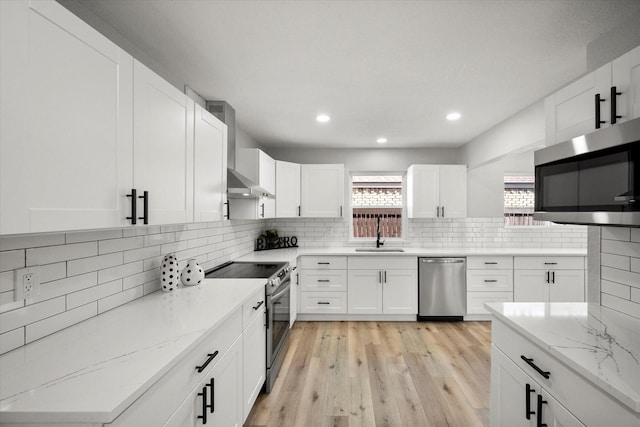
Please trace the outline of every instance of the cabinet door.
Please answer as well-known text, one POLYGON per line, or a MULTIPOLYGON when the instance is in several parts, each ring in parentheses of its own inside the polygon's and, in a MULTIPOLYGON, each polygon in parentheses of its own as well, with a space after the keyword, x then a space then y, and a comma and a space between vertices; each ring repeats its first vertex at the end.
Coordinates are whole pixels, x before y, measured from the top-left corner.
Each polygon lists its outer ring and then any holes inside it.
POLYGON ((266 375, 266 328, 263 309, 263 314, 256 317, 253 320, 245 329, 242 336, 243 345, 243 422, 247 418, 258 395, 265 381, 266 375))
POLYGON ((190 109, 193 108, 194 120, 194 205, 193 214, 195 222, 222 221, 224 214, 224 205, 226 201, 227 153, 227 126, 205 109, 193 101, 189 100, 190 109))
POLYGON ((498 349, 492 345, 490 395, 490 413, 491 427, 534 427, 536 420, 536 414, 530 414, 527 420, 527 412, 536 412, 536 393, 540 390, 540 386, 527 375, 498 349), (527 403, 527 393, 530 397, 527 403))
MULTIPOLYGON (((584 427, 586 426, 582 423, 561 404, 544 390, 540 390, 540 395, 545 403, 542 404, 542 425, 546 425, 548 427, 584 427)), ((536 397, 536 411, 537 409, 537 395, 536 397)))
POLYGON ((140 192, 145 190, 149 192, 149 224, 181 223, 190 222, 193 216, 193 144, 192 127, 187 128, 187 96, 138 61, 134 62, 134 186, 140 192))
POLYGON ((340 164, 315 164, 311 165, 301 165, 301 217, 342 217, 344 204, 344 165, 340 164))
MULTIPOLYGON (((243 358, 242 339, 239 338, 219 362, 213 368, 211 372, 210 377, 214 379, 213 396, 213 407, 210 415, 211 423, 210 425, 224 427, 240 427, 243 423, 243 358)), ((202 400, 198 399, 196 402, 197 409, 196 414, 202 414, 202 400)), ((197 426, 204 425, 201 419, 197 419, 195 425, 197 426)), ((265 359, 262 363, 267 363, 265 359)))
POLYGON ((383 314, 418 314, 418 308, 417 270, 384 270, 382 274, 383 276, 383 314))
POLYGON ((609 97, 611 82, 611 64, 608 64, 579 79, 550 96, 545 100, 546 144, 551 145, 562 142, 574 137, 590 133, 596 130, 595 123, 595 95, 599 93, 604 101, 600 103, 600 115, 602 123, 601 127, 610 126, 610 110, 609 97))
POLYGON ((292 284, 290 296, 290 327, 294 327, 293 326, 296 320, 298 311, 300 286, 299 285, 299 273, 296 267, 291 267, 294 269, 291 273, 291 282, 292 284))
POLYGON ((0 1, 0 8, 0 140, 0 234, 8 234, 126 226, 131 204, 126 196, 133 182, 131 165, 133 102, 133 58, 55 1, 0 1))
POLYGON ((551 271, 552 279, 549 288, 549 302, 585 302, 585 285, 584 270, 555 270, 551 271))
POLYGON ((549 302, 549 285, 547 282, 547 271, 541 270, 514 270, 514 302, 549 302))
POLYGON ((348 290, 347 294, 348 310, 348 314, 380 314, 383 312, 382 307, 382 270, 351 270, 348 274, 348 290))
POLYGON ((408 170, 407 177, 407 191, 408 195, 407 202, 408 218, 434 218, 438 216, 439 202, 439 190, 440 186, 439 179, 439 170, 437 165, 411 165, 408 170))
POLYGON ((300 188, 301 168, 300 164, 281 161, 276 161, 276 203, 275 214, 277 218, 285 218, 298 217, 300 214, 300 188))
POLYGON ((621 116, 618 122, 623 122, 631 119, 640 117, 640 46, 621 57, 615 60, 612 65, 613 83, 620 94, 617 97, 617 115, 621 116))
POLYGON ((276 212, 276 199, 270 198, 262 198, 259 202, 259 206, 258 219, 264 219, 275 218, 276 212))
POLYGON ((439 194, 440 216, 450 218, 462 218, 467 216, 467 168, 463 165, 439 165, 439 194))

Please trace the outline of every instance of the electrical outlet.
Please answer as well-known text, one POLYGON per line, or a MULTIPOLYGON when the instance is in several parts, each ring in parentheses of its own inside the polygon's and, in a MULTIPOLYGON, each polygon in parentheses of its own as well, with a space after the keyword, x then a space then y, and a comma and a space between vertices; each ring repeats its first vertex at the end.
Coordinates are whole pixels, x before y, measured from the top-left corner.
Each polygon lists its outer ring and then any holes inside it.
POLYGON ((32 298, 39 293, 40 287, 40 270, 39 266, 33 266, 15 270, 15 301, 18 301, 32 298))

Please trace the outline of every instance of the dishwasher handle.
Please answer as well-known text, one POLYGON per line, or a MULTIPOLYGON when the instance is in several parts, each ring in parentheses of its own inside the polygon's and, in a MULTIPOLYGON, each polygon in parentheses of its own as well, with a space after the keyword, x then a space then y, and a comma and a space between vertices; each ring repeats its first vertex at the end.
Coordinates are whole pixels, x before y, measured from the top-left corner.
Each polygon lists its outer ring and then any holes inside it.
POLYGON ((463 263, 465 259, 456 259, 441 258, 437 259, 421 259, 419 260, 423 263, 463 263))

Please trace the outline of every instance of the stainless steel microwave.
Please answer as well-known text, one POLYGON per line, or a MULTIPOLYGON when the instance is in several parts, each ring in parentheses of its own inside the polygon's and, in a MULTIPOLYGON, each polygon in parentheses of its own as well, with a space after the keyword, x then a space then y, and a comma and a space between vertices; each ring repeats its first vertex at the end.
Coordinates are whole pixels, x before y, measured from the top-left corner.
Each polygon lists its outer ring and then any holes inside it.
POLYGON ((562 223, 628 226, 640 227, 640 118, 597 131, 535 152, 535 219, 562 223))

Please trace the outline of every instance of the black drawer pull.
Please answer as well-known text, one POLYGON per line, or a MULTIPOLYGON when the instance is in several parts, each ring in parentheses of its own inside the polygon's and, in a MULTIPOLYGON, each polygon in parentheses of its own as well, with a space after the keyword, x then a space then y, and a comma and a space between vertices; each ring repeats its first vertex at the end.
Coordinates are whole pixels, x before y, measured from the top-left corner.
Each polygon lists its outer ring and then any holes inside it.
POLYGON ((605 101, 606 100, 600 97, 602 96, 598 93, 596 94, 595 95, 595 129, 600 129, 602 124, 606 123, 605 121, 601 120, 600 103, 605 101))
POLYGON ((259 301, 257 305, 252 307, 254 311, 255 310, 258 310, 264 303, 264 301, 259 301))
POLYGON ((317 262, 318 265, 330 265, 330 262, 317 262))
POLYGON ((547 403, 540 394, 538 394, 537 399, 537 418, 536 427, 547 427, 547 423, 542 423, 543 418, 542 413, 542 405, 547 403))
POLYGON ((209 383, 206 386, 210 387, 211 389, 210 403, 209 403, 208 407, 211 411, 209 412, 214 413, 215 411, 215 379, 211 378, 209 383))
POLYGON ((534 390, 527 382, 525 389, 525 393, 526 407, 525 409, 526 419, 530 420, 530 416, 534 414, 535 414, 535 412, 530 410, 531 406, 531 398, 530 394, 535 392, 535 388, 534 390))
POLYGON ((143 216, 137 218, 143 220, 143 224, 148 224, 149 216, 149 192, 147 191, 143 191, 143 196, 139 196, 137 197, 143 199, 143 216))
POLYGON ((556 265, 559 263, 555 262, 546 262, 543 264, 548 265, 556 265))
POLYGON ((611 119, 611 123, 612 125, 617 123, 617 119, 619 119, 623 117, 619 115, 617 113, 617 95, 621 95, 622 93, 617 91, 617 87, 613 85, 610 89, 610 103, 611 119))
POLYGON ((207 424, 207 409, 209 409, 209 405, 207 403, 208 398, 207 397, 207 390, 208 384, 204 386, 201 393, 198 393, 198 396, 202 396, 202 415, 198 415, 197 417, 198 419, 202 419, 202 425, 207 424))
POLYGON ((330 305, 330 302, 322 301, 317 302, 318 305, 330 305))
POLYGON ((196 366, 196 370, 200 373, 204 370, 211 361, 217 356, 219 352, 216 350, 215 352, 211 354, 207 354, 208 358, 204 363, 204 364, 200 366, 196 366))
POLYGON ((134 188, 135 189, 131 189, 131 194, 127 194, 126 196, 130 198, 131 198, 132 202, 131 207, 131 216, 127 217, 126 218, 126 219, 131 220, 131 225, 136 225, 137 221, 137 198, 138 198, 137 194, 137 190, 134 188))
POLYGON ((318 279, 317 282, 327 283, 331 281, 328 279, 318 279))
POLYGON ((523 355, 521 355, 521 359, 523 360, 531 367, 542 376, 546 379, 550 379, 550 372, 548 371, 544 371, 535 364, 533 358, 528 358, 523 355))
POLYGON ((497 262, 484 262, 485 265, 496 265, 499 263, 497 262))
POLYGON ((487 283, 494 283, 498 282, 497 280, 493 279, 485 279, 484 282, 487 283))

